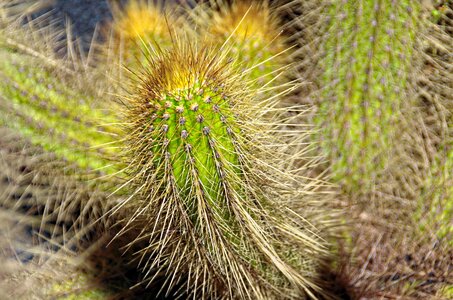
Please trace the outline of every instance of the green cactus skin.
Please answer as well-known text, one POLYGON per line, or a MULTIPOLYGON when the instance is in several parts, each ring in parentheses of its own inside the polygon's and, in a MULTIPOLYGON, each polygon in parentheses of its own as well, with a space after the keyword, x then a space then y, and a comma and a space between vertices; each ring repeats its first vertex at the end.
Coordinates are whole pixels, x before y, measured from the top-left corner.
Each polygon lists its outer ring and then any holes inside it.
POLYGON ((137 240, 131 242, 139 257, 147 278, 145 282, 153 282, 153 276, 162 273, 170 276, 162 287, 163 294, 182 283, 195 298, 220 297, 258 299, 284 295, 288 298, 299 298, 316 290, 314 268, 323 251, 318 237, 302 224, 307 224, 284 206, 286 195, 299 196, 280 183, 291 181, 294 174, 281 174, 276 166, 288 157, 284 153, 268 153, 270 145, 262 144, 277 130, 262 117, 272 109, 267 102, 255 103, 252 98, 254 94, 239 82, 244 78, 235 74, 226 62, 226 56, 215 56, 212 50, 189 45, 182 41, 175 44, 172 50, 154 54, 140 75, 131 96, 125 103, 124 119, 128 121, 125 131, 127 146, 128 167, 125 171, 133 180, 135 188, 134 196, 118 206, 118 210, 124 207, 129 217, 124 220, 125 231, 138 230, 137 240))
POLYGON ((116 133, 109 124, 115 123, 115 119, 103 113, 93 105, 94 101, 90 96, 70 89, 57 79, 37 61, 27 56, 2 50, 1 55, 0 75, 2 79, 0 91, 1 99, 0 104, 2 109, 1 118, 1 124, 14 128, 32 140, 36 144, 43 146, 46 150, 55 152, 59 156, 77 164, 82 168, 86 168, 94 170, 101 170, 106 173, 111 173, 115 172, 107 158, 113 152, 108 145, 113 142, 116 133))
POLYGON ((370 190, 388 166, 388 157, 398 135, 398 124, 402 103, 409 100, 404 97, 408 84, 408 70, 411 66, 412 50, 417 27, 415 20, 419 7, 414 1, 405 1, 377 0, 372 2, 352 1, 343 1, 329 6, 330 24, 323 47, 325 55, 320 64, 324 71, 322 78, 322 101, 320 105, 318 123, 323 129, 325 140, 323 147, 330 158, 335 179, 349 192, 358 192, 362 190, 370 190))
POLYGON ((0 270, 0 292, 6 299, 30 299, 32 296, 37 299, 90 299, 95 296, 102 299, 108 299, 122 295, 133 297, 138 293, 144 296, 146 291, 128 290, 135 282, 123 275, 134 268, 126 265, 123 251, 119 250, 124 243, 108 245, 115 231, 112 225, 116 220, 102 218, 109 209, 108 205, 113 199, 100 189, 96 189, 85 181, 78 166, 59 160, 56 154, 45 151, 42 147, 36 146, 14 130, 0 127, 0 225, 0 261, 5 262, 3 266, 12 265, 11 271, 8 275, 4 269, 0 270))

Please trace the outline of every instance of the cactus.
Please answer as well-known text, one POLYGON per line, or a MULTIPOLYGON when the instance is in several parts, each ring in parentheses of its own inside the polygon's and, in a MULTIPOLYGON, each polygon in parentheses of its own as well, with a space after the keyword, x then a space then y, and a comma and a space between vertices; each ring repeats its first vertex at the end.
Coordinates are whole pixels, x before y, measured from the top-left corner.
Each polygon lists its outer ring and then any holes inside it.
POLYGON ((429 7, 431 15, 427 24, 426 36, 429 37, 424 40, 424 67, 420 73, 418 83, 418 98, 425 122, 428 129, 424 132, 428 139, 432 141, 433 147, 437 157, 432 163, 427 177, 424 182, 421 196, 418 200, 419 208, 416 215, 422 235, 428 232, 435 232, 440 240, 444 241, 451 246, 453 242, 453 228, 450 221, 453 215, 453 196, 451 171, 453 167, 453 103, 452 93, 453 90, 451 68, 453 61, 451 54, 453 50, 453 38, 451 32, 451 25, 453 24, 452 3, 447 1, 441 1, 434 6, 429 7))
POLYGON ((56 152, 60 157, 76 163, 83 168, 90 168, 94 170, 102 169, 106 172, 110 171, 104 167, 110 163, 102 157, 108 156, 109 148, 103 149, 107 152, 105 156, 92 149, 112 142, 112 135, 116 133, 109 130, 108 126, 102 126, 96 127, 96 124, 109 123, 109 117, 89 104, 94 101, 83 94, 69 89, 57 80, 46 70, 36 66, 36 61, 32 60, 24 64, 30 58, 23 55, 2 51, 2 55, 0 70, 2 78, 1 90, 2 124, 15 128, 25 135, 30 137, 35 143, 44 146, 47 150, 56 152), (73 110, 76 105, 78 110, 73 110))
POLYGON ((112 11, 114 18, 114 22, 110 25, 118 39, 123 39, 125 43, 133 43, 140 39, 152 38, 156 44, 168 43, 170 39, 168 27, 172 22, 171 16, 167 23, 165 19, 166 17, 162 12, 164 9, 162 4, 154 4, 144 0, 136 0, 134 1, 129 1, 122 9, 118 4, 114 4, 112 11))
POLYGON ((441 1, 427 7, 429 11, 426 24, 426 29, 423 52, 424 67, 419 74, 417 90, 418 94, 418 100, 427 129, 423 132, 433 145, 430 150, 437 155, 431 164, 427 177, 423 183, 422 193, 418 200, 418 207, 416 218, 420 234, 424 235, 434 233, 441 242, 451 246, 453 242, 453 228, 450 221, 453 215, 453 183, 451 174, 453 169, 453 100, 452 96, 453 86, 453 77, 451 73, 452 56, 450 55, 453 50, 453 38, 450 26, 453 24, 452 3, 447 1, 441 1))
POLYGON ((129 69, 133 68, 133 64, 138 56, 142 61, 144 57, 144 52, 149 52, 149 48, 161 48, 170 47, 172 38, 171 36, 173 31, 186 27, 176 15, 173 9, 166 7, 160 2, 157 3, 144 0, 133 0, 127 2, 125 5, 113 4, 112 9, 113 21, 108 24, 107 30, 112 35, 108 39, 109 45, 106 50, 113 54, 103 55, 111 58, 106 59, 116 61, 123 65, 127 65, 129 69))
MULTIPOLYGON (((451 98, 449 94, 448 25, 433 34, 434 42, 420 42, 417 32, 427 33, 418 2, 381 0, 336 2, 284 1, 282 6, 235 1, 231 5, 215 0, 213 10, 195 9, 201 35, 208 33, 209 37, 198 44, 171 34, 160 7, 137 0, 128 5, 124 14, 115 8, 115 55, 124 50, 126 67, 138 76, 119 80, 131 85, 130 95, 118 102, 123 114, 119 120, 114 113, 104 113, 105 103, 98 97, 103 93, 83 90, 72 81, 85 79, 61 62, 11 42, 0 33, 0 123, 31 141, 16 158, 9 151, 16 146, 14 140, 2 136, 6 129, 0 128, 0 143, 7 149, 0 173, 13 169, 6 189, 0 193, 0 225, 5 221, 3 210, 11 212, 36 209, 41 218, 23 220, 41 234, 38 239, 39 247, 68 242, 68 237, 76 239, 78 256, 91 244, 101 253, 106 249, 93 243, 101 232, 107 231, 117 257, 104 260, 92 255, 76 257, 80 262, 105 266, 115 262, 106 272, 125 274, 126 262, 144 272, 118 289, 136 284, 143 287, 144 297, 150 296, 148 286, 157 287, 161 293, 202 298, 292 298, 315 297, 321 289, 317 271, 326 255, 318 224, 325 222, 322 210, 317 210, 329 197, 319 194, 317 182, 308 182, 295 165, 302 162, 307 132, 299 131, 302 107, 282 108, 279 102, 296 86, 273 77, 290 67, 286 64, 293 59, 303 59, 298 65, 302 77, 314 82, 297 90, 309 96, 300 102, 319 100, 319 115, 314 118, 323 138, 321 148, 329 158, 334 178, 346 192, 338 198, 366 200, 366 209, 349 210, 347 215, 360 215, 359 234, 348 232, 348 244, 355 243, 361 270, 355 276, 363 276, 380 291, 390 287, 405 296, 416 294, 426 276, 419 275, 402 291, 381 274, 404 275, 401 256, 385 255, 385 251, 415 251, 425 260, 424 251, 441 255, 446 253, 444 240, 451 241, 451 170, 451 98), (290 40, 309 42, 299 51, 289 51, 280 30, 290 31, 293 24, 304 25, 290 40), (276 15, 289 7, 306 11, 304 17, 282 26, 276 15), (426 226, 419 233, 435 232, 441 246, 432 250, 411 226, 418 229, 421 223, 426 226), (375 264, 362 258, 369 256, 367 234, 380 240, 375 264), (422 47, 429 53, 424 57, 435 70, 419 72, 418 56, 422 47), (30 183, 28 174, 21 174, 22 160, 37 170, 30 183), (397 222, 397 226, 375 225, 383 218, 397 222), (427 245, 416 247, 405 240, 414 238, 427 245), (106 196, 104 191, 123 190, 117 197, 106 196), (419 214, 414 220, 415 203, 420 202, 419 214), (404 242, 396 242, 393 235, 398 235, 404 242), (293 207, 299 209, 303 217, 293 212, 293 207), (199 46, 206 42, 215 48, 199 46), (141 40, 154 42, 150 47, 141 40), (101 171, 109 176, 98 178, 101 171)), ((49 264, 39 276, 46 284, 41 297, 104 298, 119 296, 110 277, 95 275, 104 268, 71 268, 75 275, 55 280, 48 277, 52 268, 59 274, 58 265, 49 264), (93 278, 103 281, 93 289, 93 278)), ((446 22, 443 9, 434 15, 436 23, 446 22)), ((118 89, 110 80, 100 81, 116 93, 118 89)))
POLYGON ((325 141, 324 148, 331 160, 334 176, 348 192, 358 192, 371 189, 389 167, 389 157, 398 134, 398 130, 404 96, 408 87, 408 70, 411 64, 412 52, 417 26, 415 20, 418 9, 417 5, 407 1, 376 1, 366 4, 355 1, 347 1, 329 6, 331 24, 323 47, 326 54, 321 63, 325 73, 322 78, 323 91, 321 93, 322 101, 320 105, 318 123, 324 130, 325 141))
POLYGON ((108 211, 110 201, 118 201, 101 190, 90 185, 78 166, 61 160, 54 154, 34 145, 12 129, 0 128, 0 230, 0 260, 6 266, 11 266, 8 274, 3 274, 7 269, 0 270, 0 294, 4 293, 6 298, 27 299, 33 296, 40 299, 91 296, 98 295, 101 299, 122 295, 147 294, 141 289, 128 290, 135 283, 133 279, 125 275, 135 267, 126 265, 127 256, 120 249, 125 243, 120 241, 110 242, 116 231, 114 224, 115 220, 104 217, 108 211))
POLYGON ((201 38, 220 48, 227 48, 231 56, 236 59, 239 66, 248 73, 250 78, 256 80, 257 86, 269 85, 275 87, 284 80, 276 80, 290 62, 288 58, 290 50, 286 44, 285 37, 281 35, 281 29, 280 21, 273 11, 273 7, 266 1, 233 1, 230 5, 221 0, 210 2, 211 7, 207 8, 201 5, 188 13, 199 28, 201 38))
MULTIPOLYGON (((116 185, 116 180, 111 176, 107 181, 98 177, 103 172, 112 175, 116 168, 110 167, 113 150, 109 144, 116 134, 111 125, 116 119, 105 114, 105 103, 95 100, 92 86, 86 86, 83 91, 78 84, 85 79, 83 74, 71 69, 68 62, 58 58, 51 52, 54 45, 40 31, 32 32, 22 26, 20 17, 17 24, 4 19, 0 20, 0 139, 2 188, 0 192, 0 244, 6 243, 9 248, 7 252, 0 248, 0 260, 4 260, 9 264, 21 266, 0 281, 1 294, 8 298, 48 298, 52 290, 45 290, 51 282, 64 281, 68 274, 54 265, 50 268, 44 267, 50 259, 59 260, 64 248, 69 251, 84 252, 86 242, 106 231, 109 221, 101 218, 108 210, 104 191, 116 185), (37 39, 38 43, 35 48, 22 42, 28 38, 37 39), (20 286, 8 278, 22 278, 20 286), (57 273, 57 278, 51 278, 57 273)), ((8 7, 0 15, 9 16, 11 11, 8 7)), ((85 264, 88 254, 77 258, 85 264)), ((58 266, 67 258, 59 261, 58 266)))
POLYGON ((268 139, 280 129, 264 116, 273 109, 275 103, 262 101, 258 104, 251 100, 254 94, 241 84, 242 77, 234 73, 225 61, 228 53, 216 56, 210 48, 193 46, 181 41, 175 44, 172 50, 154 53, 146 64, 153 67, 144 69, 137 79, 133 93, 125 103, 124 119, 129 121, 125 129, 128 163, 126 172, 133 180, 135 191, 129 200, 119 205, 130 212, 124 222, 125 230, 137 229, 139 233, 132 245, 141 249, 137 251, 147 276, 144 282, 153 281, 153 274, 165 273, 170 277, 161 290, 169 292, 174 286, 185 285, 192 295, 204 298, 208 296, 259 299, 279 295, 291 298, 312 295, 316 287, 316 260, 323 256, 322 244, 310 225, 285 207, 285 197, 299 197, 301 187, 294 189, 287 186, 297 184, 297 177, 289 171, 283 171, 278 166, 288 158, 284 153, 272 153, 279 149, 268 139))
POLYGON ((95 171, 96 174, 114 174, 118 171, 113 164, 115 155, 114 142, 118 133, 114 125, 117 121, 107 104, 108 97, 99 98, 103 91, 103 84, 108 85, 108 80, 98 81, 102 83, 90 86, 88 82, 93 79, 94 74, 76 58, 64 59, 58 57, 54 52, 59 46, 53 41, 60 32, 54 33, 55 28, 45 27, 38 31, 32 29, 41 26, 40 21, 24 26, 21 22, 21 18, 17 17, 17 22, 3 20, 0 29, 0 78, 0 125, 13 128, 32 141, 35 145, 39 145, 48 151, 56 153, 58 158, 77 164, 81 169, 95 171), (23 40, 35 41, 36 45, 28 46, 23 40))
POLYGON ((451 63, 451 19, 447 5, 438 5, 439 11, 448 12, 439 18, 440 27, 427 23, 425 9, 429 2, 411 1, 295 1, 276 1, 282 5, 278 13, 286 18, 284 29, 298 45, 295 56, 300 77, 309 83, 301 88, 299 101, 320 106, 318 115, 314 117, 323 137, 322 147, 331 160, 326 165, 333 171, 335 181, 343 185, 336 198, 342 199, 341 204, 356 204, 358 199, 362 205, 348 205, 343 217, 349 225, 339 242, 340 254, 333 267, 345 289, 355 297, 377 298, 386 297, 410 297, 425 298, 436 293, 441 285, 449 282, 441 277, 448 272, 448 258, 451 254, 451 246, 446 245, 449 236, 439 239, 448 227, 448 208, 448 176, 438 176, 450 168, 444 163, 451 136, 447 125, 451 109, 451 63), (370 130, 378 135, 375 146, 363 148, 359 138, 352 140, 351 135, 365 130, 366 121, 371 125, 370 130), (394 122, 383 123, 374 116, 376 104, 395 103, 385 115, 394 122), (385 61, 386 29, 394 36, 389 42, 390 54, 395 57, 386 68, 376 63, 385 61), (360 83, 366 78, 367 61, 372 62, 369 77, 374 84, 367 86, 369 97, 360 88, 360 83), (366 114, 363 106, 355 105, 361 101, 368 101, 371 115, 366 114), (427 276, 431 271, 430 260, 437 261, 435 275, 427 276), (376 93, 380 89, 389 95, 381 101, 376 93), (347 166, 355 166, 351 173, 354 177, 347 176, 347 166), (376 47, 370 58, 367 51, 374 43, 376 47), (381 83, 377 78, 384 74, 387 80, 381 83), (374 4, 379 4, 377 12, 373 14, 374 4), (366 154, 363 168, 361 157, 366 154), (394 88, 399 88, 401 92, 396 94, 394 88), (418 202, 422 210, 417 213, 418 202), (351 143, 345 144, 349 135, 351 143), (420 230, 420 224, 424 224, 424 230, 420 230), (413 12, 406 10, 406 4, 413 12), (337 96, 332 102, 330 96, 337 96))

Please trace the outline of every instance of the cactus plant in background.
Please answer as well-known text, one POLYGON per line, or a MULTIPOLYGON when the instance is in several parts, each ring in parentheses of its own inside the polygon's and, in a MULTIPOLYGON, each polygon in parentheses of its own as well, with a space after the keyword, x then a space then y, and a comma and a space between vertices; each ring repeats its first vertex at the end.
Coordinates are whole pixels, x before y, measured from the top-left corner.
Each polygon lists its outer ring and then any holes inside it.
MULTIPOLYGON (((29 34, 12 25, 5 11, 22 10, 24 1, 17 0, 0 9, 0 233, 0 260, 10 267, 7 274, 0 274, 0 296, 27 298, 32 291, 36 297, 105 298, 171 296, 209 298, 315 298, 321 291, 332 296, 330 277, 320 278, 320 268, 333 272, 349 297, 449 297, 451 268, 451 171, 452 110, 451 87, 451 4, 385 0, 367 1, 282 1, 210 1, 212 8, 201 6, 189 12, 201 38, 196 39, 191 31, 185 39, 172 31, 177 19, 163 13, 163 6, 135 0, 126 5, 124 13, 114 5, 113 37, 110 49, 100 51, 96 75, 73 58, 73 50, 65 51, 71 59, 65 61, 55 56, 56 39, 28 47, 27 37, 39 42, 40 32, 29 34), (343 188, 332 205, 332 196, 320 193, 321 182, 306 176, 308 166, 298 166, 308 152, 306 125, 297 123, 309 121, 299 103, 289 108, 281 105, 291 91, 292 100, 320 106, 314 119, 323 139, 320 149, 328 156, 333 177, 343 188), (328 256, 323 237, 333 238, 326 218, 334 215, 326 208, 347 202, 349 226, 331 252, 341 256, 331 265, 322 264, 328 256), (286 70, 293 59, 301 77, 311 83, 298 87, 274 77, 286 70), (108 62, 120 60, 131 74, 120 71, 122 86, 110 78, 114 77, 108 62), (113 104, 105 91, 123 94, 124 83, 130 85, 125 97, 113 104), (25 271, 15 271, 17 264, 24 264, 25 271), (301 48, 287 50, 293 42, 301 48)), ((320 175, 327 171, 318 165, 320 175)))
POLYGON ((348 206, 347 220, 353 220, 347 234, 351 247, 340 253, 338 276, 351 297, 427 297, 439 291, 437 297, 441 297, 442 285, 448 284, 450 248, 445 243, 446 239, 438 240, 440 228, 450 227, 437 204, 448 207, 445 186, 447 177, 436 175, 448 171, 446 144, 451 138, 448 127, 451 103, 451 44, 451 14, 447 4, 438 4, 439 27, 426 19, 434 8, 428 2, 374 1, 370 3, 363 1, 324 2, 314 1, 276 1, 282 5, 276 10, 287 19, 284 29, 292 35, 291 39, 300 46, 294 51, 300 76, 310 82, 300 90, 300 101, 313 104, 323 103, 316 121, 330 136, 324 144, 326 153, 343 153, 331 160, 333 172, 341 175, 335 179, 344 185, 338 196, 345 203, 356 203, 360 193, 361 206, 348 206), (391 98, 383 98, 399 105, 398 111, 388 111, 388 117, 399 116, 395 123, 380 123, 379 119, 369 115, 362 105, 348 106, 346 99, 367 101, 372 114, 381 112, 368 101, 380 102, 378 97, 366 97, 382 89, 391 98), (367 122, 377 122, 368 128, 382 135, 375 140, 377 146, 383 141, 383 148, 361 148, 361 143, 351 143, 352 150, 346 148, 344 139, 331 140, 331 136, 344 137, 357 131, 364 131, 367 122), (380 160, 364 160, 370 168, 360 167, 360 157, 364 154, 377 157, 384 155, 388 161, 383 165, 373 165, 380 160), (348 164, 356 167, 366 184, 361 185, 355 178, 344 177, 348 164), (376 64, 370 69, 364 64, 354 67, 358 62, 376 62, 399 52, 387 67, 376 64), (373 86, 363 85, 360 91, 359 81, 376 78, 385 74, 392 76, 383 81, 375 80, 373 86), (355 42, 362 32, 362 47, 356 48, 355 42), (417 203, 422 203, 422 213, 417 214, 417 203), (367 52, 367 46, 376 45, 372 52, 367 52), (332 101, 327 101, 330 94, 337 97, 332 101), (436 271, 429 266, 436 260, 436 271), (419 226, 424 223, 425 230, 421 232, 419 226), (347 13, 350 8, 360 13, 347 13), (434 165, 441 166, 440 170, 433 170, 434 165), (395 93, 394 88, 399 88, 402 93, 395 93), (402 71, 402 76, 391 75, 402 71), (368 11, 368 18, 361 18, 368 11), (364 177, 366 169, 370 177, 364 177), (388 27, 379 27, 387 22, 388 27), (435 212, 429 217, 429 211, 435 212), (385 49, 390 45, 390 52, 385 49), (387 39, 389 33, 393 38, 387 39))
POLYGON ((285 206, 288 199, 304 201, 303 187, 297 185, 297 174, 280 168, 289 157, 279 150, 273 134, 300 134, 282 129, 272 119, 266 119, 266 114, 275 108, 275 101, 262 101, 258 104, 252 99, 254 94, 241 84, 243 77, 235 73, 226 62, 227 52, 216 56, 211 49, 179 41, 168 51, 154 53, 149 59, 148 66, 138 75, 134 94, 125 101, 125 118, 128 122, 125 131, 129 162, 126 171, 133 180, 135 187, 134 196, 118 206, 131 211, 125 222, 127 228, 138 227, 139 235, 130 246, 144 245, 138 254, 151 282, 155 274, 164 273, 169 277, 162 289, 164 293, 179 285, 197 297, 263 298, 279 295, 289 298, 296 298, 312 294, 317 289, 315 272, 318 259, 323 256, 323 246, 314 228, 285 206))
POLYGON ((47 287, 52 284, 50 279, 56 273, 60 273, 53 279, 55 283, 59 280, 63 281, 71 273, 63 272, 63 268, 68 268, 71 255, 74 264, 83 264, 85 260, 74 258, 75 252, 81 250, 83 241, 95 232, 92 222, 98 219, 103 213, 102 208, 97 206, 88 206, 87 203, 94 202, 100 197, 75 179, 64 174, 63 168, 69 165, 58 160, 55 155, 27 142, 19 135, 8 129, 0 128, 0 152, 1 156, 0 165, 1 190, 0 195, 0 246, 1 258, 6 265, 12 266, 8 277, 0 279, 0 289, 6 298, 25 299, 30 297, 32 292, 37 298, 45 298, 47 287), (46 268, 49 264, 53 264, 53 268, 46 268), (22 278, 19 282, 11 278, 22 278), (59 264, 54 264, 57 259, 59 264), (68 263, 62 265, 64 261, 68 263))
POLYGON ((154 2, 143 0, 132 0, 123 5, 116 3, 112 3, 112 9, 113 21, 109 23, 107 28, 111 35, 108 39, 109 45, 106 50, 109 52, 107 61, 119 62, 123 66, 127 65, 129 69, 133 68, 133 64, 137 57, 144 58, 144 52, 149 52, 149 48, 163 48, 170 47, 172 42, 172 32, 180 30, 184 28, 188 31, 187 25, 181 19, 177 17, 176 9, 170 5, 165 5, 160 1, 154 2))
MULTIPOLYGON (((101 109, 105 103, 94 101, 93 87, 86 87, 82 93, 79 85, 85 75, 70 68, 68 62, 56 57, 53 52, 57 44, 44 32, 47 28, 42 28, 38 31, 30 31, 33 24, 26 28, 21 25, 22 16, 15 16, 16 20, 11 21, 11 6, 1 9, 0 50, 1 61, 0 72, 0 124, 1 181, 0 202, 1 246, 5 243, 9 247, 1 249, 1 261, 19 268, 13 268, 7 278, 1 278, 1 292, 5 297, 17 299, 36 297, 43 299, 63 290, 52 291, 52 287, 67 279, 68 273, 64 273, 62 264, 70 260, 76 266, 84 266, 94 260, 99 264, 102 260, 92 258, 86 250, 96 248, 98 244, 87 245, 88 241, 96 240, 107 231, 109 221, 100 218, 108 211, 105 190, 115 184, 115 179, 98 180, 99 174, 113 172, 109 169, 111 154, 110 145, 106 145, 115 133, 107 129, 112 121, 101 109), (26 41, 37 40, 37 45, 27 46, 26 41), (59 261, 52 267, 44 267, 51 262, 59 261), (23 279, 18 283, 11 277, 23 279), (104 148, 92 150, 96 146, 104 148), (64 251, 72 252, 69 256, 64 251)), ((74 272, 82 276, 91 277, 90 272, 80 271, 74 267, 74 272)), ((67 295, 81 292, 64 287, 67 295)), ((93 291, 94 285, 85 285, 86 289, 93 291)), ((111 273, 118 270, 110 268, 111 273)))
POLYGON ((114 20, 110 25, 112 28, 117 39, 125 41, 125 47, 131 49, 137 46, 137 41, 141 39, 146 39, 152 36, 152 39, 157 45, 168 44, 170 40, 170 34, 168 26, 172 26, 173 22, 172 15, 164 15, 164 8, 162 3, 156 4, 143 0, 137 0, 133 1, 129 1, 123 8, 114 3, 112 8, 112 12, 114 20))
POLYGON ((47 150, 56 153, 60 159, 65 159, 78 165, 82 168, 111 174, 115 172, 110 159, 115 155, 111 144, 117 133, 112 125, 118 120, 109 112, 107 104, 108 94, 99 99, 97 86, 81 87, 89 81, 89 75, 75 70, 75 64, 80 69, 86 69, 82 64, 74 59, 65 60, 57 57, 53 52, 58 45, 54 40, 59 36, 55 33, 47 34, 46 30, 51 31, 56 29, 48 28, 42 28, 33 32, 32 27, 40 28, 39 20, 28 25, 29 28, 23 28, 20 23, 22 18, 17 17, 18 21, 6 23, 0 30, 0 51, 1 61, 0 70, 1 82, 0 96, 1 114, 0 121, 3 126, 13 128, 47 150), (36 45, 28 46, 22 42, 26 39, 36 41, 36 45))
POLYGON ((446 241, 450 246, 453 242, 452 232, 453 228, 450 221, 453 215, 452 209, 453 205, 452 175, 453 165, 453 76, 451 70, 453 59, 452 55, 453 49, 453 3, 449 1, 438 1, 427 7, 431 13, 427 27, 426 39, 424 44, 423 61, 423 68, 418 79, 418 97, 427 129, 425 133, 428 138, 433 141, 437 153, 436 159, 432 164, 428 177, 424 183, 422 196, 419 200, 420 210, 417 214, 421 228, 421 233, 434 231, 441 240, 446 241))
POLYGON ((1 85, 2 124, 14 128, 48 150, 54 152, 60 157, 76 163, 81 167, 110 172, 106 167, 110 164, 106 158, 111 152, 108 146, 101 150, 101 146, 112 142, 112 137, 115 133, 108 124, 113 123, 114 118, 110 118, 92 105, 95 101, 88 95, 69 89, 65 83, 58 81, 52 73, 39 64, 39 60, 12 52, 3 50, 1 54, 1 60, 0 73, 2 78, 1 85))
POLYGON ((403 104, 410 102, 407 97, 408 81, 409 69, 412 63, 413 47, 417 28, 416 21, 419 8, 411 1, 375 1, 371 4, 358 1, 344 1, 328 7, 330 22, 323 48, 325 55, 320 64, 324 71, 321 81, 322 90, 320 94, 321 99, 318 122, 323 130, 324 148, 332 162, 332 168, 336 178, 348 192, 355 193, 373 188, 388 168, 389 158, 402 125, 400 121, 403 104))
MULTIPOLYGON (((12 299, 28 299, 34 296, 38 299, 61 298, 80 299, 84 296, 90 299, 95 296, 101 299, 144 296, 150 292, 140 288, 131 288, 139 279, 135 274, 135 266, 129 264, 131 259, 121 248, 127 243, 119 239, 112 242, 112 238, 118 230, 113 219, 104 217, 109 209, 108 205, 117 200, 104 192, 102 188, 96 188, 87 182, 82 169, 76 165, 61 160, 53 153, 33 144, 11 129, 0 128, 0 232, 0 259, 2 265, 10 268, 0 270, 0 294, 12 299)), ((122 236, 129 242, 128 236, 122 236)))
POLYGON ((236 58, 240 66, 245 69, 251 78, 257 80, 256 84, 260 86, 266 85, 277 86, 275 79, 280 76, 284 68, 287 68, 290 62, 288 58, 290 50, 286 44, 285 37, 281 35, 281 29, 280 20, 274 12, 271 4, 267 1, 235 1, 229 2, 221 0, 211 2, 208 9, 206 4, 189 11, 189 14, 198 27, 200 37, 208 42, 230 51, 232 57, 236 58))

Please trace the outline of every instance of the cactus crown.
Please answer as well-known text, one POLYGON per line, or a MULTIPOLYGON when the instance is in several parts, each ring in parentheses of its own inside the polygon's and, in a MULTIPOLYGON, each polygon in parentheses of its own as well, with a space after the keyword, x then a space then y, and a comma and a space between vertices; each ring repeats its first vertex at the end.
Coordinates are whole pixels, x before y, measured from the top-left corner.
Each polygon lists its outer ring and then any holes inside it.
POLYGON ((284 37, 281 36, 280 24, 279 19, 273 11, 267 1, 254 2, 250 1, 234 1, 230 4, 226 4, 223 0, 213 1, 211 8, 207 9, 195 9, 189 12, 194 22, 199 25, 200 31, 200 35, 210 43, 216 46, 229 49, 230 56, 236 60, 236 66, 248 71, 250 79, 255 79, 260 87, 273 81, 272 86, 278 85, 274 81, 276 73, 280 72, 283 68, 287 68, 288 57, 287 53, 288 49, 284 37))
MULTIPOLYGON (((223 197, 221 187, 225 176, 233 176, 238 159, 234 144, 234 135, 238 130, 235 126, 229 103, 229 96, 234 92, 226 88, 222 65, 213 65, 206 50, 195 56, 181 57, 181 52, 173 51, 168 53, 168 57, 155 61, 150 69, 151 74, 146 75, 139 96, 132 103, 130 119, 133 123, 132 147, 137 154, 141 152, 138 175, 147 177, 153 174, 157 179, 172 182, 173 192, 179 195, 186 194, 192 197, 196 196, 191 186, 196 183, 200 185, 200 193, 214 202, 223 197)), ((162 189, 169 188, 163 184, 162 189)), ((194 205, 187 202, 188 207, 194 205)))

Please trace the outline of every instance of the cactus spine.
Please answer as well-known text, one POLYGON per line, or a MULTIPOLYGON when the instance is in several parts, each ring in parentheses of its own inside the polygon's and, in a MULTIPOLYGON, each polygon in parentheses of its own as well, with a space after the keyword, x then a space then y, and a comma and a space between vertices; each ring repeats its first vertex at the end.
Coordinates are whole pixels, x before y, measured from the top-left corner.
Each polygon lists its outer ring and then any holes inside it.
POLYGON ((193 20, 200 26, 200 31, 199 35, 210 43, 229 50, 231 56, 238 60, 237 65, 249 74, 249 78, 256 80, 256 84, 260 86, 266 85, 277 86, 283 80, 274 80, 280 76, 284 68, 287 68, 288 60, 288 49, 284 38, 281 34, 279 19, 273 12, 272 7, 268 1, 232 1, 231 5, 221 0, 211 2, 211 8, 200 7, 191 12, 193 20))
POLYGON ((225 61, 228 54, 214 55, 212 49, 188 45, 187 41, 178 41, 170 51, 153 53, 146 64, 153 68, 145 68, 138 77, 135 92, 126 102, 125 117, 129 122, 125 129, 129 162, 126 171, 133 179, 136 196, 121 204, 131 212, 125 228, 138 227, 140 233, 132 245, 136 246, 145 241, 139 254, 148 277, 162 272, 170 276, 163 288, 168 290, 180 284, 186 284, 191 294, 205 297, 209 294, 218 297, 261 299, 279 295, 295 299, 316 289, 314 270, 316 264, 308 253, 323 253, 319 238, 311 232, 312 228, 283 205, 286 195, 301 196, 298 192, 291 191, 286 184, 295 183, 289 174, 282 174, 278 169, 278 160, 284 158, 285 154, 268 152, 271 146, 266 139, 277 129, 272 123, 266 123, 265 115, 275 104, 263 101, 257 104, 252 101, 253 93, 240 83, 243 78, 233 72, 225 61))
POLYGON ((113 123, 108 121, 109 117, 105 115, 90 104, 94 101, 84 94, 67 88, 61 83, 54 79, 50 72, 39 67, 32 67, 31 64, 40 65, 37 61, 25 56, 2 51, 1 70, 2 82, 1 90, 2 124, 15 128, 20 132, 48 150, 54 152, 61 158, 65 158, 72 162, 77 163, 80 167, 109 172, 108 168, 104 167, 110 163, 105 158, 110 150, 106 146, 104 155, 100 146, 112 142, 112 135, 116 134, 107 126, 101 126, 96 124, 113 123))

